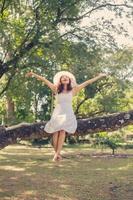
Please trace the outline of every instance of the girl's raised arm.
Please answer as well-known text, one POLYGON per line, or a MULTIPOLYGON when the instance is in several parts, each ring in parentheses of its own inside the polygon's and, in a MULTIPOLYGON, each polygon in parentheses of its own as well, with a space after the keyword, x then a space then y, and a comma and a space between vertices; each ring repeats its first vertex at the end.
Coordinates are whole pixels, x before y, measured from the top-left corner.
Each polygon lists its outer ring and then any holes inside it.
POLYGON ((26 77, 30 76, 28 77, 33 76, 39 80, 43 81, 52 91, 56 93, 57 89, 57 86, 55 85, 44 77, 41 76, 33 72, 29 72, 25 75, 26 77))
POLYGON ((104 73, 100 73, 99 75, 91 79, 87 80, 86 81, 82 83, 77 85, 77 86, 73 88, 74 90, 74 94, 75 94, 80 91, 80 90, 84 88, 88 85, 91 84, 99 79, 103 77, 106 77, 108 75, 104 73))

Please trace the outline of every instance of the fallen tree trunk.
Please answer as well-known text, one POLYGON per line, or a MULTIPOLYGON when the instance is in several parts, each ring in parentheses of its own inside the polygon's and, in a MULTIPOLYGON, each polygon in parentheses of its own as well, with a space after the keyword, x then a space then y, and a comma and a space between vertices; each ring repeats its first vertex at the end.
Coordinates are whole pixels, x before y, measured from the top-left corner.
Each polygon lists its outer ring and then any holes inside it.
MULTIPOLYGON (((133 124, 133 110, 126 112, 122 112, 99 117, 82 119, 77 119, 78 124, 76 132, 75 131, 74 135, 85 135, 103 131, 114 131, 122 127, 126 126, 130 124, 133 124)), ((1 149, 11 144, 13 144, 17 142, 19 140, 25 140, 37 138, 41 138, 50 136, 50 134, 46 133, 44 130, 45 124, 48 122, 46 121, 42 121, 44 122, 39 122, 31 124, 29 123, 22 123, 6 128, 2 126, 0 128, 0 149, 1 149)))

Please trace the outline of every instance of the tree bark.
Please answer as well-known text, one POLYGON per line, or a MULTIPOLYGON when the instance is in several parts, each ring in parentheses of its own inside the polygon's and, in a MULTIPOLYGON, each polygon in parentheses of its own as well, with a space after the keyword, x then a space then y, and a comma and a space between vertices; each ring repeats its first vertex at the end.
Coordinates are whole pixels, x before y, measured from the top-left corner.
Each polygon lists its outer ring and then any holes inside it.
MULTIPOLYGON (((111 114, 110 115, 83 119, 77 119, 77 123, 78 123, 77 129, 74 135, 85 135, 103 131, 113 131, 118 130, 118 129, 128 125, 133 124, 133 110, 129 110, 131 111, 111 114)), ((0 149, 1 149, 11 144, 15 143, 19 140, 26 140, 30 139, 41 138, 49 136, 53 136, 44 131, 45 123, 46 125, 47 121, 42 121, 44 122, 39 122, 31 124, 29 123, 23 123, 9 127, 5 128, 7 127, 0 126, 0 149)))
POLYGON ((15 121, 15 116, 14 103, 12 99, 9 95, 6 95, 7 102, 6 107, 6 118, 7 124, 10 123, 10 124, 15 121))

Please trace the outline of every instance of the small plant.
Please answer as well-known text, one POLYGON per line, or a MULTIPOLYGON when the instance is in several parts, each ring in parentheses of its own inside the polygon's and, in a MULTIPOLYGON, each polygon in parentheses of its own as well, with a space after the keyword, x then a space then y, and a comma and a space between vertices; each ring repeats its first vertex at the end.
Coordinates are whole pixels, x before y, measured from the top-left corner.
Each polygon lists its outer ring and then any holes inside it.
POLYGON ((123 139, 121 135, 117 134, 113 135, 109 135, 109 134, 105 132, 102 132, 98 134, 97 133, 96 138, 94 142, 95 147, 96 146, 98 145, 102 147, 102 149, 105 145, 106 146, 112 149, 112 153, 113 155, 115 154, 115 150, 119 147, 120 147, 120 143, 123 142, 123 139))

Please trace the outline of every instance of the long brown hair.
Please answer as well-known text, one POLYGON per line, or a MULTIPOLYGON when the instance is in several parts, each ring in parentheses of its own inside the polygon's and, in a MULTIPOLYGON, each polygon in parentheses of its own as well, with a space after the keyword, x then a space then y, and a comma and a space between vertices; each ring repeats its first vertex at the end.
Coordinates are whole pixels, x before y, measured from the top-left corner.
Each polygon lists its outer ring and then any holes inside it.
MULTIPOLYGON (((58 88, 57 87, 57 92, 58 94, 62 92, 64 88, 64 86, 61 82, 61 78, 63 77, 60 77, 58 88)), ((67 91, 68 91, 72 90, 71 81, 70 77, 69 79, 69 83, 67 85, 67 91)))

